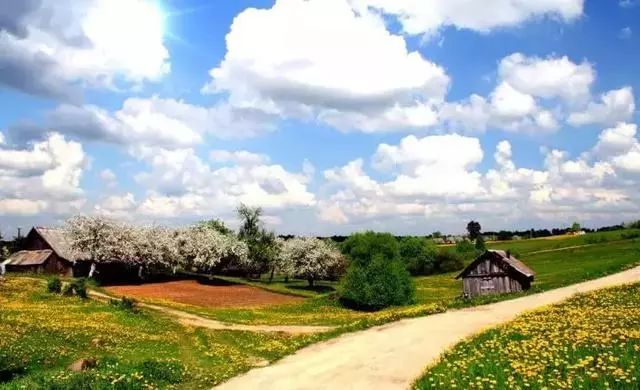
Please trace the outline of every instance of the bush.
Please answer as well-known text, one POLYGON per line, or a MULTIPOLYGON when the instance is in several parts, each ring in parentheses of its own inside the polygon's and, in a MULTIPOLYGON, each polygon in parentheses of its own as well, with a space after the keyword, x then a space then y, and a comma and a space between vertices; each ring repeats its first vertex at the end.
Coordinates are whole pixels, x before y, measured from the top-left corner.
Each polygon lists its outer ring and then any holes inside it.
POLYGON ((123 296, 120 300, 115 299, 111 299, 110 302, 111 305, 117 308, 134 313, 139 313, 139 310, 137 302, 135 299, 123 296))
POLYGON ((70 296, 75 295, 81 298, 85 299, 88 297, 87 293, 86 282, 85 278, 78 278, 67 284, 63 287, 62 292, 63 295, 70 296))
POLYGON ((481 235, 477 237, 475 244, 475 250, 483 252, 487 250, 484 238, 481 235))
POLYGON ((366 233, 357 233, 353 234, 343 243, 342 248, 343 253, 353 263, 367 264, 372 260, 375 255, 381 255, 384 259, 394 260, 400 258, 399 246, 397 240, 392 234, 385 233, 364 232, 366 233))
POLYGON ((350 264, 346 274, 341 283, 339 290, 341 300, 344 304, 354 308, 368 310, 378 310, 388 306, 409 304, 414 301, 415 293, 415 287, 409 273, 400 258, 400 253, 397 240, 390 234, 368 232, 354 234, 347 239, 343 245, 344 254, 350 259, 350 264))
POLYGON ((407 269, 411 275, 429 275, 433 273, 435 269, 435 262, 437 254, 436 247, 424 238, 412 237, 408 237, 401 240, 399 244, 399 249, 401 258, 407 269))
POLYGON ((62 287, 62 283, 59 277, 53 277, 47 280, 47 291, 50 293, 54 293, 58 294, 61 293, 62 287))
POLYGON ((455 271, 460 270, 464 267, 464 261, 462 257, 456 253, 446 250, 442 250, 438 255, 436 259, 437 268, 441 272, 451 272, 455 271))
POLYGON ((404 305, 413 303, 415 295, 415 287, 406 268, 399 260, 387 260, 381 255, 376 255, 372 261, 365 265, 354 263, 350 266, 339 290, 342 302, 346 305, 357 309, 372 310, 378 310, 390 306, 404 305))

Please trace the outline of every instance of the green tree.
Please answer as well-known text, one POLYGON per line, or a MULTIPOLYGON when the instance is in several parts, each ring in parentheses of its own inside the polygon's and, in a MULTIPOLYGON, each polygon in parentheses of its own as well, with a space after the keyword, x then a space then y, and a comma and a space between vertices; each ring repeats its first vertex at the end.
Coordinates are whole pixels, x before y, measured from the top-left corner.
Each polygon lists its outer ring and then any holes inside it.
POLYGON ((360 309, 377 310, 394 305, 405 305, 413 302, 415 298, 415 286, 401 259, 398 242, 392 234, 367 232, 352 234, 343 245, 343 253, 349 258, 350 262, 347 272, 340 285, 339 291, 341 300, 346 305, 360 309))
POLYGON ((581 226, 578 222, 574 222, 571 227, 571 231, 575 233, 581 230, 581 226))
POLYGON ((428 275, 433 273, 435 266, 435 260, 437 253, 436 246, 424 238, 416 237, 406 237, 401 240, 399 244, 399 249, 401 258, 407 269, 412 275, 428 275))
POLYGON ((470 240, 474 240, 480 235, 481 231, 481 226, 479 222, 471 220, 467 225, 467 229, 469 236, 470 240))
POLYGON ((486 251, 486 246, 485 241, 482 235, 479 235, 476 239, 475 246, 476 250, 481 251, 486 251))
POLYGON ((256 276, 259 278, 264 272, 271 271, 270 281, 272 280, 275 269, 276 260, 278 259, 280 249, 274 232, 266 230, 262 225, 261 218, 263 212, 260 207, 250 207, 242 203, 237 209, 237 213, 241 221, 238 236, 242 240, 247 244, 249 251, 249 261, 247 265, 247 272, 256 276))
POLYGON ((233 233, 233 231, 229 228, 226 225, 222 220, 215 218, 217 219, 213 219, 202 221, 198 224, 200 226, 215 230, 216 231, 223 234, 227 235, 233 233))

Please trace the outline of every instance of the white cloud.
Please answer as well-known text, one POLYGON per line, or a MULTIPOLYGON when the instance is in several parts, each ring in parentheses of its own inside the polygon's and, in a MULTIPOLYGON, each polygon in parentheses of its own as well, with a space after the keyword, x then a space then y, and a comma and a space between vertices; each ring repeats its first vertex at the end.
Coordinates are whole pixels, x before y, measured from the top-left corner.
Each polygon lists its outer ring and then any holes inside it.
POLYGON ((591 64, 585 61, 579 64, 573 63, 567 56, 542 58, 536 57, 527 57, 520 53, 514 53, 502 59, 499 65, 498 71, 499 77, 521 92, 534 96, 548 99, 556 97, 561 97, 569 103, 586 101, 590 95, 590 88, 595 79, 595 72, 592 68, 591 64))
POLYGON ((315 196, 307 188, 307 176, 285 170, 282 166, 268 163, 265 159, 258 161, 255 154, 250 159, 247 153, 217 155, 234 164, 217 168, 213 168, 198 157, 192 149, 180 149, 172 150, 141 148, 135 153, 150 166, 150 170, 136 175, 135 179, 149 191, 148 196, 140 202, 139 211, 144 214, 161 216, 200 215, 232 212, 239 203, 244 203, 263 207, 269 210, 281 210, 285 208, 306 207, 315 205, 315 196))
POLYGON ((271 9, 247 9, 236 17, 226 38, 227 52, 219 66, 211 70, 211 80, 204 88, 204 92, 229 94, 229 103, 235 107, 253 107, 275 115, 311 120, 316 119, 343 129, 358 128, 373 131, 406 127, 423 127, 435 123, 435 116, 428 111, 431 102, 442 101, 450 80, 442 68, 426 60, 417 52, 409 52, 403 37, 388 33, 382 18, 367 12, 355 14, 345 0, 278 0, 271 9))
POLYGON ((569 115, 568 122, 575 126, 597 123, 609 125, 630 119, 635 111, 635 101, 633 91, 631 87, 623 87, 623 88, 606 92, 600 96, 600 102, 591 102, 584 111, 574 112, 569 115))
POLYGON ((30 94, 77 99, 78 91, 75 87, 78 82, 91 86, 114 88, 120 81, 137 84, 148 80, 156 81, 169 71, 169 54, 163 42, 163 17, 154 2, 145 0, 90 0, 74 3, 73 8, 63 1, 44 0, 40 1, 26 1, 21 6, 3 7, 3 13, 0 18, 0 68, 5 69, 0 75, 0 83, 30 94))
POLYGON ((486 33, 498 28, 516 26, 530 20, 546 17, 562 20, 566 22, 571 21, 581 16, 583 12, 583 0, 557 0, 535 1, 505 0, 488 0, 480 2, 472 2, 465 0, 434 0, 430 1, 412 0, 351 0, 355 7, 361 11, 368 7, 373 7, 386 14, 396 16, 406 33, 411 35, 426 34, 432 35, 442 28, 451 26, 460 29, 466 29, 486 33))
POLYGON ((118 180, 116 174, 110 169, 103 169, 99 174, 98 176, 103 183, 106 187, 111 188, 116 187, 118 183, 118 180))
POLYGON ((104 215, 110 217, 128 219, 134 217, 134 212, 137 204, 134 195, 131 193, 126 193, 122 195, 113 195, 103 198, 99 203, 94 206, 94 211, 98 214, 104 215))
POLYGON ((620 39, 630 39, 632 35, 632 29, 628 26, 623 28, 622 28, 619 33, 618 36, 620 39))
POLYGON ((326 171, 323 195, 318 201, 317 218, 347 230, 376 227, 389 230, 417 232, 420 226, 432 226, 434 230, 453 225, 467 219, 480 219, 485 225, 499 228, 530 223, 540 226, 568 223, 576 219, 586 222, 611 223, 619 220, 621 213, 640 213, 637 191, 640 169, 640 142, 636 137, 636 126, 622 123, 614 128, 603 130, 597 145, 572 160, 567 152, 553 149, 543 151, 544 168, 538 169, 517 166, 513 159, 516 152, 507 140, 499 142, 494 153, 495 166, 483 174, 477 168, 484 154, 477 138, 455 135, 419 137, 407 136, 397 145, 380 144, 373 158, 373 167, 384 171, 385 179, 377 179, 366 173, 361 159, 353 161, 345 166, 326 171))
POLYGON ((60 134, 50 134, 45 141, 32 144, 29 149, 0 149, 0 196, 2 200, 2 214, 34 214, 45 210, 53 212, 61 212, 74 208, 82 198, 83 192, 80 186, 80 179, 86 164, 86 157, 82 147, 79 143, 67 141, 60 134))
POLYGON ((263 164, 268 163, 270 159, 267 155, 254 153, 242 150, 240 151, 214 150, 209 153, 211 158, 214 162, 227 163, 235 163, 239 165, 259 165, 263 164))
POLYGON ((201 144, 209 136, 225 139, 250 137, 274 130, 271 117, 257 110, 247 109, 236 109, 224 103, 217 104, 211 107, 206 107, 190 104, 181 100, 165 99, 154 96, 150 98, 127 98, 119 110, 111 112, 93 105, 78 106, 63 103, 45 115, 45 125, 16 126, 8 128, 12 139, 26 141, 39 138, 51 130, 83 140, 113 143, 126 146, 157 146, 165 148, 183 148, 201 144))

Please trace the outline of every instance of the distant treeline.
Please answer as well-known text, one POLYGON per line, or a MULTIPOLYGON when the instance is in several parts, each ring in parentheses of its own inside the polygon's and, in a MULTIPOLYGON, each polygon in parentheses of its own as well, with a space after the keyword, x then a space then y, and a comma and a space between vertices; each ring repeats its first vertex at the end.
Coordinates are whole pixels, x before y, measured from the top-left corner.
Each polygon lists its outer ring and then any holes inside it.
MULTIPOLYGON (((573 230, 570 226, 565 228, 540 229, 520 230, 514 230, 488 231, 480 233, 487 239, 492 239, 500 241, 506 241, 514 239, 514 237, 523 239, 530 238, 540 238, 567 234, 573 230)), ((622 224, 606 226, 595 229, 584 228, 580 229, 586 233, 622 230, 631 226, 622 224)), ((335 235, 327 237, 318 236, 319 239, 329 239, 338 243, 344 242, 349 236, 341 235, 335 235)), ((435 233, 418 237, 424 237, 429 239, 445 237, 446 236, 439 233, 435 233)), ((296 236, 290 235, 279 235, 280 238, 287 240, 296 236)), ((394 236, 399 240, 404 238, 414 236, 394 236)))

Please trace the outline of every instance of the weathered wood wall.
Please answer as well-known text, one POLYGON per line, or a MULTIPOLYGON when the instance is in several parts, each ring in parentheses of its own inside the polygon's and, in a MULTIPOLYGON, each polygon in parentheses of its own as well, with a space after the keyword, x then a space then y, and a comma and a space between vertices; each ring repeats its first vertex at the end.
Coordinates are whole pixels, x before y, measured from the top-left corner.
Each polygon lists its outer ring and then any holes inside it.
POLYGON ((471 270, 467 276, 463 278, 463 289, 466 296, 473 296, 495 294, 508 293, 522 291, 523 287, 520 281, 511 277, 497 262, 491 260, 491 258, 487 258, 480 262, 471 270))

